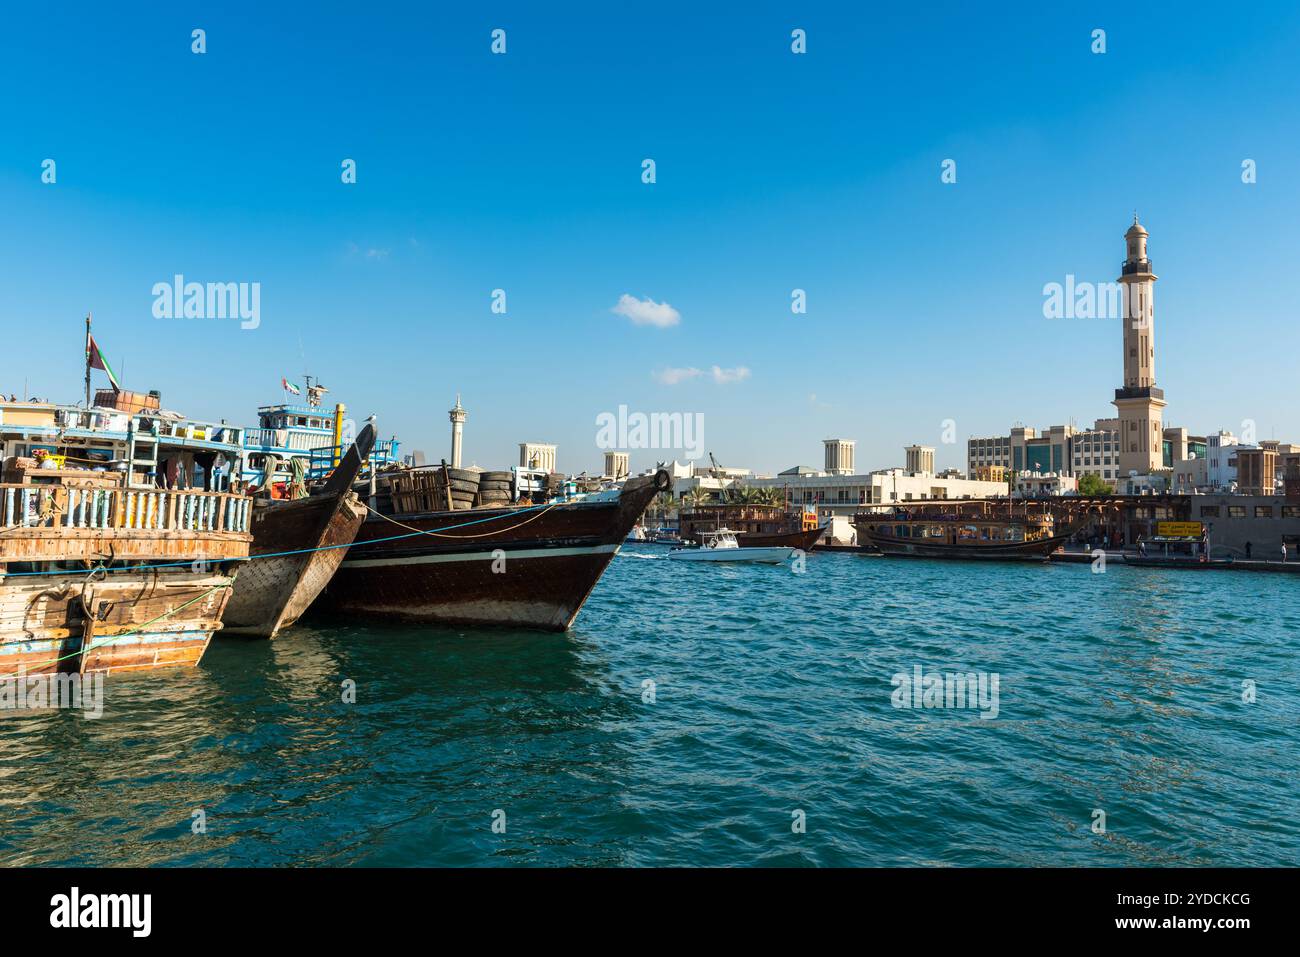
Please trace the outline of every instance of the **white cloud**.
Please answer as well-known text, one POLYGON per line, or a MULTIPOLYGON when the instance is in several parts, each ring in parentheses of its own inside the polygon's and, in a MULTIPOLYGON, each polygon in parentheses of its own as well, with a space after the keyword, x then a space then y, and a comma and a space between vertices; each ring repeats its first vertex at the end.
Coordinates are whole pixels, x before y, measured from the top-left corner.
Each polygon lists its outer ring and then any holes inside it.
POLYGON ((662 329, 676 325, 680 322, 680 313, 668 303, 656 303, 651 299, 639 300, 628 294, 623 294, 611 311, 616 314, 624 316, 637 325, 651 325, 662 329))
POLYGON ((681 382, 698 377, 703 374, 702 370, 692 367, 681 368, 669 367, 654 373, 654 377, 661 383, 667 385, 675 385, 681 382))
POLYGON ((741 366, 731 369, 724 369, 714 364, 711 369, 711 373, 715 383, 722 385, 733 384, 747 379, 750 375, 750 371, 747 367, 741 366))

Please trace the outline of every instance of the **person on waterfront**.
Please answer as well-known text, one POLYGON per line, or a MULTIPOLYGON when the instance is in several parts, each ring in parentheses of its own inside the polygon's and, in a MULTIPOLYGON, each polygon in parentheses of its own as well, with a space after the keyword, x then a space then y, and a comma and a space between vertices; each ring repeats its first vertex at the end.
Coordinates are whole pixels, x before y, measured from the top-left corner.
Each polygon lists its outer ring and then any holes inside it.
POLYGON ((1252 553, 1252 542, 1248 540, 1245 544, 1245 552, 1247 560, 1251 559, 1252 553))
POLYGON ((1145 557, 1146 555, 1146 544, 1145 540, 1140 540, 1138 544, 1138 548, 1140 556, 1145 557))
POLYGON ((1287 546, 1285 542, 1282 542, 1281 547, 1281 559, 1284 564, 1287 562, 1287 546))

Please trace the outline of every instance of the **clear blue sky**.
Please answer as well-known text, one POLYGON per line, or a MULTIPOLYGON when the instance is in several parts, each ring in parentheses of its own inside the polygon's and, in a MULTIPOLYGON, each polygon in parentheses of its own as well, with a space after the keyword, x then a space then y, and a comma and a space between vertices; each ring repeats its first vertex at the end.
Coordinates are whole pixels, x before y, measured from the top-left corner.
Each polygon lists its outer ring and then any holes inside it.
MULTIPOLYGON (((488 467, 512 464, 519 440, 555 441, 563 471, 599 468, 595 416, 618 409, 703 412, 706 445, 723 463, 773 471, 798 463, 820 465, 822 437, 856 437, 860 469, 900 464, 905 443, 938 444, 938 465, 963 465, 965 437, 1110 415, 1122 365, 1117 321, 1044 319, 1042 286, 1071 274, 1094 283, 1115 279, 1134 208, 1148 229, 1156 273, 1157 376, 1169 402, 1166 421, 1201 433, 1255 419, 1259 436, 1300 442, 1294 280, 1300 215, 1300 13, 1286 2, 1199 9, 1194 3, 973 5, 723 4, 433 4, 180 4, 10 6, 0 36, 0 258, 0 389, 76 401, 82 389, 82 317, 93 309, 98 340, 131 389, 161 389, 165 404, 194 416, 253 423, 255 406, 280 399, 279 378, 312 371, 360 416, 377 411, 382 429, 435 458, 447 453, 447 411, 459 390, 469 411, 465 457, 488 467), (151 287, 178 272, 195 281, 261 282, 261 325, 153 318, 151 287), (681 322, 664 329, 611 313, 622 295, 672 304, 681 322), (654 376, 668 367, 706 370, 671 386, 654 376), (750 371, 741 382, 715 383, 711 366, 750 371), (808 54, 790 53, 790 30, 807 30, 808 54), (490 54, 490 31, 507 30, 507 55, 490 54), (790 313, 791 289, 807 290, 808 314, 790 313), (958 445, 940 445, 942 420, 956 419, 958 445), (358 183, 340 183, 342 159, 358 161, 358 183), (492 289, 506 289, 508 314, 490 312, 492 289), (940 183, 943 159, 957 160, 957 184, 940 183), (193 28, 207 30, 207 54, 191 53, 193 28), (657 161, 657 184, 641 184, 641 161, 657 161), (1090 52, 1092 29, 1106 29, 1107 53, 1090 52), (57 161, 57 184, 41 183, 43 159, 57 161), (1258 183, 1240 182, 1245 158, 1257 161, 1258 183)), ((635 468, 664 456, 638 451, 635 468)))

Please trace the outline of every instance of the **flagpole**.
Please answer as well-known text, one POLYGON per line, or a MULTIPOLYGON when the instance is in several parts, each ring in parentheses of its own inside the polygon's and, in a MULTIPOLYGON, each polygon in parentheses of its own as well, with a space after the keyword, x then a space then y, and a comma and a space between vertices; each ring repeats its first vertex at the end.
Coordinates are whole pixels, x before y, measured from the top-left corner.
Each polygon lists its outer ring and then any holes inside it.
POLYGON ((85 373, 85 391, 86 407, 88 411, 91 407, 91 368, 90 364, 91 360, 90 352, 91 334, 91 313, 88 312, 86 319, 86 327, 85 360, 86 364, 85 373))

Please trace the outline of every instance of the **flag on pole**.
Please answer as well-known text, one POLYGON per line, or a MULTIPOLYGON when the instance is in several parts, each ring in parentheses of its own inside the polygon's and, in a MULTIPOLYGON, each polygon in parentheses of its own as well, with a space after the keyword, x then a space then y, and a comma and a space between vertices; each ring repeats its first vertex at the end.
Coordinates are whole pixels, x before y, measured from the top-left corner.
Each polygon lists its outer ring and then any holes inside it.
POLYGON ((296 385, 288 382, 286 378, 282 377, 282 389, 294 395, 300 395, 302 390, 296 385))
POLYGON ((88 368, 100 369, 106 373, 115 392, 121 392, 120 385, 114 373, 106 361, 92 335, 87 336, 87 353, 86 357, 88 368))

